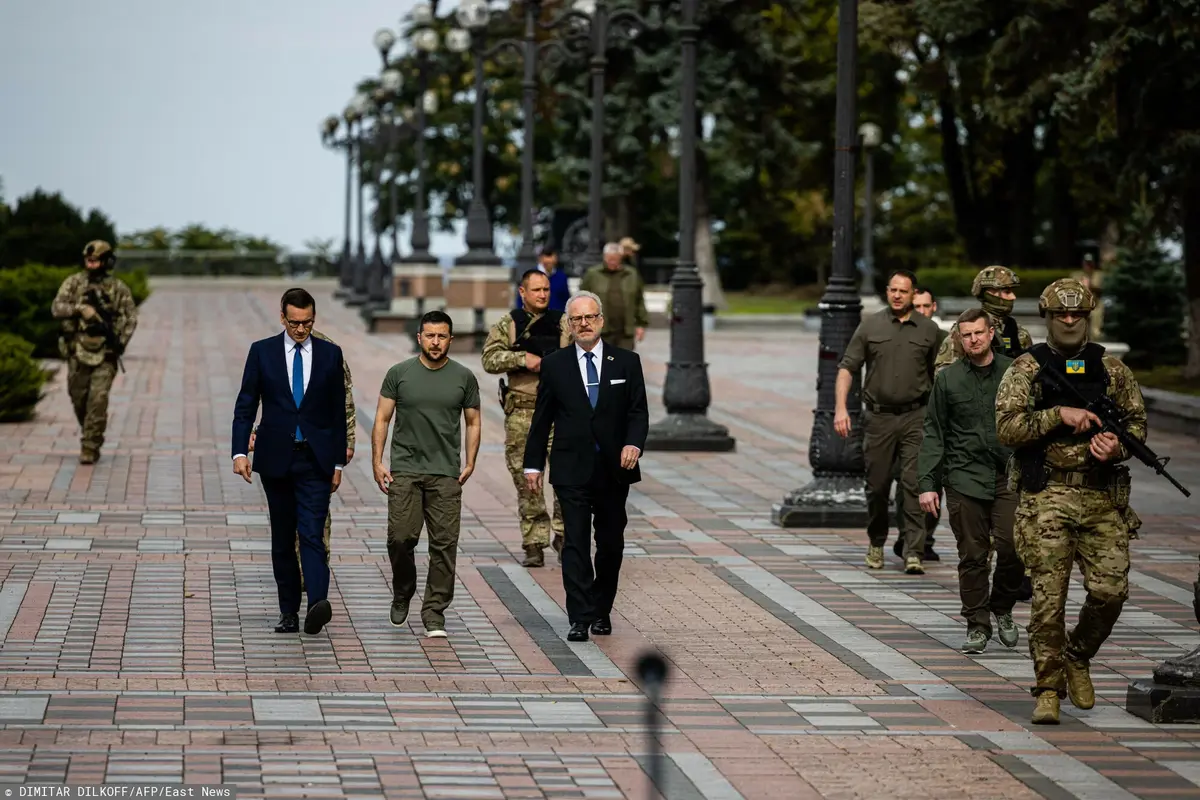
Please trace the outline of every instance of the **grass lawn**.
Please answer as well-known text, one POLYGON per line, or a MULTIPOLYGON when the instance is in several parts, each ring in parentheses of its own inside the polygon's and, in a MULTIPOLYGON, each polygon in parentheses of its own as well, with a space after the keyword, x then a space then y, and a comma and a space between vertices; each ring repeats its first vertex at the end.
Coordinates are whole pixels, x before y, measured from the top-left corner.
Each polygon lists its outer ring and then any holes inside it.
POLYGON ((1139 382, 1145 387, 1193 395, 1200 396, 1200 380, 1187 380, 1181 376, 1182 367, 1176 366, 1159 366, 1149 370, 1134 370, 1135 375, 1139 382))
POLYGON ((737 292, 725 292, 729 307, 722 313, 731 314, 800 314, 816 306, 819 301, 819 293, 814 291, 809 287, 787 287, 774 291, 770 289, 759 289, 737 292))

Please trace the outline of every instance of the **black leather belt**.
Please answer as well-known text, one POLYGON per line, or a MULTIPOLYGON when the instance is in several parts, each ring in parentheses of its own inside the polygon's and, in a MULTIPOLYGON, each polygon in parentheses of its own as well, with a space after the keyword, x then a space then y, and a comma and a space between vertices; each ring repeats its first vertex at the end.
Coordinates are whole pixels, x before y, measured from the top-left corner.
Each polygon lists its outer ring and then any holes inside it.
POLYGON ((867 410, 877 414, 889 414, 894 415, 903 414, 926 406, 928 399, 928 395, 923 395, 920 399, 912 403, 900 405, 884 405, 868 403, 864 403, 867 410))
POLYGON ((1049 483, 1103 490, 1108 489, 1115 479, 1111 471, 1087 472, 1051 468, 1047 470, 1049 483))

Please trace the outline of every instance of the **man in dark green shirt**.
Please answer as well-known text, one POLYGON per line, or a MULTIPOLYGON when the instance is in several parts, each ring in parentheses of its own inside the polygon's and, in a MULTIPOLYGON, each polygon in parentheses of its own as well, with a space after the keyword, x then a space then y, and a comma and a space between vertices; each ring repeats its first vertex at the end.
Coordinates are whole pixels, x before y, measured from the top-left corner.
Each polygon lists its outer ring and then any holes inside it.
POLYGON ((905 518, 905 572, 922 575, 926 533, 923 514, 917 503, 917 457, 921 440, 921 425, 932 382, 938 330, 936 324, 913 309, 915 279, 911 272, 900 270, 889 276, 887 287, 888 307, 864 317, 855 331, 838 366, 835 388, 834 429, 839 436, 847 438, 853 425, 847 402, 854 379, 865 366, 863 385, 863 445, 868 518, 867 532, 869 540, 866 564, 871 569, 883 569, 883 547, 889 531, 888 513, 894 462, 900 460, 900 480, 905 518))
POLYGON ((956 322, 966 355, 937 374, 924 420, 924 434, 918 462, 919 504, 928 513, 938 513, 941 490, 945 491, 950 524, 958 545, 960 557, 958 568, 962 614, 969 625, 963 653, 982 653, 992 635, 991 616, 995 614, 1000 641, 1008 647, 1016 646, 1019 634, 1011 613, 1019 594, 1025 568, 1015 550, 1013 532, 1018 495, 1007 487, 1007 463, 1012 450, 999 444, 996 433, 995 397, 1004 373, 1014 360, 992 349, 991 344, 995 332, 987 313, 981 308, 965 311, 956 322), (993 546, 996 554, 995 584, 989 589, 989 565, 993 546))
POLYGON ((428 530, 429 565, 421 616, 428 637, 446 637, 444 612, 452 600, 461 515, 462 488, 474 470, 481 439, 480 395, 477 380, 470 369, 448 357, 452 336, 452 321, 446 313, 437 310, 426 313, 420 320, 418 339, 422 353, 390 368, 382 384, 372 435, 373 473, 379 488, 388 495, 387 546, 393 573, 393 601, 389 619, 396 628, 404 624, 416 586, 415 551, 423 523, 428 530), (392 415, 396 415, 390 451, 390 469, 384 465, 384 447, 392 415), (466 418, 467 452, 464 466, 461 462, 461 418, 466 418))

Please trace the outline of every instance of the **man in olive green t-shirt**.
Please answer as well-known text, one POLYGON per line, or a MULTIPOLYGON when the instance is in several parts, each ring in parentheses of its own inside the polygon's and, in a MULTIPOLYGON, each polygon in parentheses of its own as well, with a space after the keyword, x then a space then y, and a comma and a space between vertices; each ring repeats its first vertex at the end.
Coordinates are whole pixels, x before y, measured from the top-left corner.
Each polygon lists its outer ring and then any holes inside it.
POLYGON ((434 310, 421 317, 418 338, 421 354, 391 367, 383 380, 372 435, 373 472, 376 483, 388 496, 387 545, 393 576, 393 600, 390 612, 392 626, 404 625, 416 587, 415 551, 423 523, 428 527, 429 564, 421 617, 428 637, 445 638, 445 612, 453 597, 461 514, 462 488, 474 470, 481 439, 480 395, 476 377, 468 368, 448 357, 452 336, 452 319, 442 311, 434 310), (388 427, 395 415, 390 452, 390 469, 384 466, 383 456, 388 427), (466 417, 467 458, 462 465, 460 419, 466 417))

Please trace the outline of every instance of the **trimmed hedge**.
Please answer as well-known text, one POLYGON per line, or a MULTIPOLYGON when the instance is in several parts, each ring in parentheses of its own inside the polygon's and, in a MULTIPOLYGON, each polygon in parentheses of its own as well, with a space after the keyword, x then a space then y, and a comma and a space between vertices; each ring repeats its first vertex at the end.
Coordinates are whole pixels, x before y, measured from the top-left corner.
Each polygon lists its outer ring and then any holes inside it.
POLYGON ((44 395, 42 388, 50 377, 50 373, 42 367, 34 355, 34 345, 18 336, 0 332, 0 423, 25 421, 33 417, 37 404, 44 395))
MULTIPOLYGON (((938 297, 971 297, 971 286, 980 269, 972 267, 931 267, 921 269, 916 272, 918 284, 930 290, 938 297)), ((1047 285, 1059 279, 1070 276, 1070 272, 1056 269, 1027 269, 1013 268, 1021 282, 1014 291, 1018 298, 1038 298, 1047 285)))
MULTIPOLYGON (((77 269, 72 267, 49 267, 38 264, 28 264, 18 268, 0 270, 0 333, 12 333, 33 345, 35 358, 59 358, 58 339, 61 329, 60 322, 51 316, 51 305, 62 282, 77 269)), ((140 305, 150 294, 147 277, 144 272, 118 272, 117 276, 129 286, 135 302, 140 305)))

